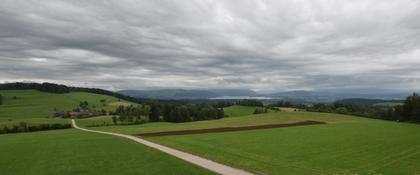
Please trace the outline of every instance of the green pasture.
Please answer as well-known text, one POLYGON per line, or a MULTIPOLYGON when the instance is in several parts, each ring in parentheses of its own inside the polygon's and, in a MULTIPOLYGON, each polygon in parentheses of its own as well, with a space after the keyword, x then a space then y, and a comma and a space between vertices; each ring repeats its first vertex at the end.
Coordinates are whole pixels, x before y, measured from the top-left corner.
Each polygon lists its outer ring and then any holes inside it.
MULTIPOLYGON (((251 115, 240 117, 229 117, 216 120, 197 121, 193 122, 179 123, 157 122, 135 125, 115 125, 100 127, 96 127, 90 128, 97 130, 115 132, 126 134, 135 134, 151 132, 180 130, 193 129, 200 129, 224 127, 232 127, 245 126, 260 125, 273 124, 288 123, 306 120, 312 120, 323 121, 332 123, 341 122, 351 122, 369 120, 374 120, 365 118, 337 114, 309 112, 273 112, 263 114, 251 115)), ((80 126, 86 127, 92 125, 106 123, 112 123, 112 119, 111 116, 104 116, 100 117, 96 117, 87 119, 78 119, 77 122, 80 126)))
POLYGON ((243 116, 252 115, 254 112, 256 108, 260 108, 262 107, 250 106, 245 106, 233 105, 228 107, 224 108, 223 107, 225 115, 228 115, 230 117, 234 117, 243 116))
POLYGON ((176 158, 147 147, 127 139, 100 134, 83 132, 73 129, 48 131, 28 133, 10 134, 0 135, 0 174, 21 175, 53 175, 57 174, 64 175, 113 175, 117 174, 134 175, 142 174, 153 175, 163 175, 180 174, 184 175, 209 174, 213 173, 176 158))
POLYGON ((279 174, 292 175, 320 174, 343 175, 366 174, 375 175, 420 174, 420 125, 373 120, 358 120, 351 122, 340 122, 323 125, 304 126, 285 128, 233 132, 159 137, 150 137, 149 140, 185 151, 222 163, 241 168, 259 174, 279 174))
POLYGON ((108 111, 112 111, 116 109, 119 104, 130 104, 129 102, 121 101, 114 97, 109 96, 90 93, 80 92, 74 92, 62 94, 58 94, 42 92, 35 90, 1 90, 0 93, 3 97, 3 103, 0 107, 0 122, 4 121, 20 119, 33 118, 44 118, 49 117, 54 110, 59 111, 68 111, 78 107, 80 101, 86 101, 89 103, 89 107, 99 110, 103 109, 108 111))

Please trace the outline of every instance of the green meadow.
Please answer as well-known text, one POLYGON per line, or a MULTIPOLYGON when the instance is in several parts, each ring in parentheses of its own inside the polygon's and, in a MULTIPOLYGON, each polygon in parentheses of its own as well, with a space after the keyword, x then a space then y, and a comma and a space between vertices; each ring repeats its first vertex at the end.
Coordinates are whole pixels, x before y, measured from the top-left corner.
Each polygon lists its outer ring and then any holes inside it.
POLYGON ((225 116, 226 115, 230 117, 236 117, 241 116, 252 115, 257 108, 261 108, 262 107, 248 106, 232 105, 234 106, 230 106, 225 108, 224 109, 225 116))
POLYGON ((175 136, 153 137, 146 138, 152 141, 205 157, 215 161, 244 169, 259 174, 350 174, 420 174, 420 126, 416 124, 399 123, 374 120, 355 120, 351 122, 340 122, 323 125, 305 126, 247 131, 175 136))
POLYGON ((83 132, 73 129, 65 129, 67 130, 46 131, 29 133, 9 134, 0 135, 0 174, 21 175, 51 175, 55 174, 66 175, 80 174, 81 175, 101 175, 130 174, 134 175, 143 174, 153 175, 174 174, 190 175, 201 174, 214 174, 206 170, 137 143, 127 139, 100 134, 83 132))
MULTIPOLYGON (((341 122, 352 122, 362 120, 373 120, 369 119, 345 115, 326 113, 304 112, 273 112, 262 114, 250 115, 238 117, 228 117, 216 120, 210 120, 180 123, 159 122, 155 122, 138 125, 114 125, 98 127, 92 127, 91 129, 121 133, 126 134, 135 134, 151 132, 184 130, 189 129, 204 129, 208 128, 233 127, 259 125, 274 124, 289 123, 307 120, 312 120, 323 121, 332 123, 341 122)), ((111 116, 103 116, 101 117, 97 117, 85 119, 78 119, 77 121, 78 125, 85 127, 93 125, 99 125, 104 123, 111 124, 112 122, 111 116)))
POLYGON ((103 110, 111 111, 115 110, 118 105, 124 104, 126 105, 131 103, 123 101, 118 101, 118 99, 110 96, 81 92, 74 92, 62 94, 58 94, 42 92, 35 90, 1 90, 0 93, 3 97, 3 103, 0 107, 0 122, 2 121, 22 119, 33 118, 44 118, 49 117, 54 110, 59 111, 68 111, 78 107, 80 101, 86 101, 89 103, 89 107, 91 107, 97 110, 103 110))
MULTIPOLYGON (((183 123, 169 123, 161 122, 139 125, 94 127, 90 129, 116 132, 128 134, 135 134, 151 132, 225 127, 259 125, 281 123, 287 123, 305 120, 313 120, 329 122, 324 125, 302 126, 283 128, 204 134, 196 134, 175 136, 145 137, 149 140, 201 156, 226 164, 259 174, 383 174, 413 174, 420 173, 420 125, 416 124, 391 122, 345 115, 325 113, 307 112, 272 112, 272 113, 224 118, 219 120, 202 121, 183 123)), ((98 118, 82 119, 77 121, 82 125, 98 122, 111 121, 109 115, 98 118)))
MULTIPOLYGON (((154 122, 137 125, 113 125, 111 116, 102 116, 76 120, 79 126, 97 130, 114 132, 133 135, 142 133, 196 129, 290 123, 307 120, 325 121, 329 124, 218 133, 182 135, 174 136, 146 137, 148 140, 204 157, 214 161, 259 174, 295 174, 299 175, 314 174, 350 175, 359 174, 379 175, 410 174, 420 174, 420 125, 416 124, 392 122, 338 114, 310 112, 296 112, 292 108, 274 112, 252 115, 256 107, 232 106, 223 109, 229 117, 221 119, 180 123, 154 122)), ((29 133, 7 134, 0 135, 0 174, 62 174, 213 174, 203 169, 126 139, 104 135, 84 132, 73 129, 46 131, 29 133)), ((5 98, 0 108, 0 127, 17 124, 23 121, 31 125, 46 123, 69 123, 68 119, 46 118, 54 108, 58 110, 70 110, 77 106, 80 101, 87 101, 98 109, 114 110, 118 105, 130 105, 130 103, 112 97, 87 93, 52 94, 31 90, 0 92, 5 98)))

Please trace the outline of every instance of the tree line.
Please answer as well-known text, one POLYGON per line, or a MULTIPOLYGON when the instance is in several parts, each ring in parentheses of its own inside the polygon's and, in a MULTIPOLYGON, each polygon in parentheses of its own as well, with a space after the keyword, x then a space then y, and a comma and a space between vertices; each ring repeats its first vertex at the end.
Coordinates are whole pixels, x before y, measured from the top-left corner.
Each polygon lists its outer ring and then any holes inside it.
POLYGON ((264 105, 261 101, 248 99, 244 99, 246 100, 241 100, 235 103, 238 105, 245 106, 254 106, 263 107, 264 105))
POLYGON ((132 105, 128 106, 118 106, 115 112, 118 116, 113 115, 112 120, 114 124, 139 124, 144 123, 149 121, 149 119, 150 107, 146 105, 141 105, 135 106, 132 105))
POLYGON ((85 92, 98 94, 111 96, 128 101, 134 102, 137 103, 142 103, 147 101, 149 101, 145 99, 141 99, 128 96, 115 92, 101 89, 93 88, 72 87, 64 85, 44 82, 46 83, 30 83, 16 82, 14 83, 8 83, 0 84, 0 90, 26 90, 33 89, 38 90, 43 92, 54 93, 59 93, 80 92, 85 92))
POLYGON ((17 82, 15 83, 8 83, 0 84, 0 90, 22 90, 33 89, 45 92, 56 93, 66 93, 70 92, 70 90, 68 86, 50 83, 41 83, 43 84, 37 83, 25 83, 17 82))
POLYGON ((156 110, 157 114, 159 111, 161 115, 163 120, 169 122, 183 122, 196 121, 205 120, 220 119, 224 117, 224 112, 223 108, 218 108, 207 103, 202 103, 204 104, 199 104, 177 105, 171 105, 167 104, 163 106, 160 110, 158 109, 156 110))
POLYGON ((254 111, 255 114, 264 113, 268 112, 268 109, 263 107, 265 106, 262 103, 256 100, 240 100, 235 102, 219 101, 210 101, 198 103, 176 103, 165 101, 150 101, 144 104, 136 106, 119 106, 113 114, 116 114, 112 118, 114 124, 136 124, 148 122, 159 122, 157 121, 173 122, 177 123, 181 122, 185 122, 205 120, 220 119, 226 117, 224 113, 224 108, 237 104, 237 105, 250 106, 257 106, 261 107, 254 111))
POLYGON ((155 102, 155 103, 149 105, 127 106, 120 106, 116 109, 115 114, 112 119, 114 124, 138 124, 148 122, 156 122, 160 121, 173 122, 184 122, 204 120, 219 119, 224 117, 224 113, 223 108, 218 108, 209 103, 195 104, 189 104, 185 105, 155 102))
POLYGON ((403 105, 399 105, 394 108, 390 110, 388 110, 387 117, 392 120, 397 120, 415 122, 420 122, 420 98, 419 94, 415 93, 413 93, 413 95, 407 97, 404 102, 403 105))
POLYGON ((379 119, 396 121, 400 121, 413 122, 420 123, 420 94, 414 93, 406 98, 401 105, 391 106, 380 106, 371 104, 361 103, 345 103, 341 102, 329 103, 318 103, 310 105, 300 104, 296 104, 281 102, 270 106, 287 107, 293 107, 306 110, 312 112, 320 112, 333 113, 346 114, 365 117, 379 119))
POLYGON ((15 133, 24 132, 28 132, 41 131, 48 130, 65 129, 73 127, 68 123, 61 124, 63 123, 44 124, 32 125, 30 125, 25 122, 20 122, 19 124, 15 124, 10 126, 5 126, 2 128, 0 128, 0 134, 15 133))

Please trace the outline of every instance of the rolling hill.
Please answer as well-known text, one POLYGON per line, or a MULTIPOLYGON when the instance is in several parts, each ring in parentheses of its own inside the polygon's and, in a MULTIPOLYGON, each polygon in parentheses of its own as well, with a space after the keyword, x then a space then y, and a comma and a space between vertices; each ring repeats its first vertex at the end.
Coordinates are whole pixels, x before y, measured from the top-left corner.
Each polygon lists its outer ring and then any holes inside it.
POLYGON ((336 101, 335 103, 347 104, 358 105, 370 105, 385 104, 389 103, 390 104, 399 104, 403 103, 403 100, 391 100, 373 99, 356 98, 353 98, 349 99, 345 99, 336 101))
POLYGON ((406 92, 379 90, 373 91, 375 90, 355 91, 339 91, 335 90, 327 91, 308 91, 304 90, 288 91, 272 93, 260 93, 247 89, 158 89, 156 90, 122 90, 117 92, 129 96, 139 98, 143 98, 160 99, 171 100, 213 99, 229 99, 261 98, 267 98, 274 101, 278 100, 287 101, 298 103, 310 102, 311 103, 320 103, 318 102, 327 103, 334 102, 339 100, 348 99, 377 99, 386 101, 403 99, 412 92, 406 92))
POLYGON ((204 99, 211 98, 219 96, 218 95, 212 92, 204 90, 194 90, 174 89, 163 89, 161 90, 125 90, 119 91, 119 93, 130 96, 140 98, 164 99, 204 99))
POLYGON ((346 99, 367 99, 384 100, 388 101, 393 100, 400 100, 405 98, 411 92, 387 91, 379 89, 375 90, 356 91, 339 91, 335 90, 327 91, 303 91, 305 90, 297 91, 289 91, 267 94, 263 96, 271 97, 275 99, 281 99, 286 101, 299 102, 314 102, 318 103, 323 102, 327 102, 327 103, 341 100, 346 99))
POLYGON ((90 107, 96 110, 104 110, 109 111, 115 110, 118 105, 125 104, 130 104, 132 103, 110 96, 84 92, 79 92, 59 93, 61 94, 43 92, 36 90, 0 90, 0 93, 3 97, 3 103, 0 107, 0 120, 36 118, 44 118, 50 116, 51 113, 55 111, 68 111, 78 107, 80 101, 87 101, 90 107))
POLYGON ((206 99, 227 96, 255 96, 259 94, 251 90, 245 89, 161 89, 157 90, 122 90, 117 92, 132 97, 142 98, 165 99, 177 100, 186 99, 206 99))

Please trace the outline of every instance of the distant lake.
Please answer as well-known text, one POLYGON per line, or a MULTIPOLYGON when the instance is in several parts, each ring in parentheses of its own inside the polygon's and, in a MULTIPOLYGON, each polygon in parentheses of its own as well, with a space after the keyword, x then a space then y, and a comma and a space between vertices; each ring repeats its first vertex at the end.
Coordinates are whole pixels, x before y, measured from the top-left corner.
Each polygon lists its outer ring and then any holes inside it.
POLYGON ((208 98, 214 100, 219 100, 234 99, 254 99, 258 100, 273 99, 272 97, 255 96, 222 96, 220 97, 208 98))

